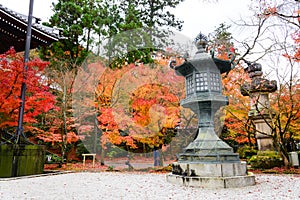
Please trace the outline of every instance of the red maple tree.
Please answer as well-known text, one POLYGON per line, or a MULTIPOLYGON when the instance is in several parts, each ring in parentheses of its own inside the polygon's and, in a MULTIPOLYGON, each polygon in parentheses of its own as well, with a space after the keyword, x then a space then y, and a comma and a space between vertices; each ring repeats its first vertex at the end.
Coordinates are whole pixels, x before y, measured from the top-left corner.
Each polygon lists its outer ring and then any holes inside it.
POLYGON ((41 61, 40 59, 34 58, 27 63, 28 69, 26 72, 24 69, 24 60, 23 55, 17 54, 15 50, 12 48, 4 54, 0 54, 0 81, 1 85, 0 102, 0 128, 11 129, 17 126, 20 103, 21 86, 24 80, 27 86, 24 113, 24 132, 30 132, 31 134, 45 132, 36 125, 39 123, 38 116, 51 110, 56 109, 55 105, 55 96, 50 93, 50 87, 48 86, 43 72, 49 63, 41 61))

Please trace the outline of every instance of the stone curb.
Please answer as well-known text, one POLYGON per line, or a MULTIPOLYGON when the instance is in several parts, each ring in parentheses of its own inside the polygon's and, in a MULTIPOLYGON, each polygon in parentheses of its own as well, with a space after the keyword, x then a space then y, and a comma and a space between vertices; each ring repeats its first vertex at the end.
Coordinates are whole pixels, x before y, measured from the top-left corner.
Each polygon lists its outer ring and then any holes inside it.
POLYGON ((23 179, 32 178, 41 177, 48 176, 59 175, 63 174, 74 173, 74 171, 59 171, 52 170, 50 171, 44 171, 44 173, 42 174, 31 175, 25 176, 14 177, 6 178, 0 178, 0 182, 3 181, 7 181, 16 180, 23 179))

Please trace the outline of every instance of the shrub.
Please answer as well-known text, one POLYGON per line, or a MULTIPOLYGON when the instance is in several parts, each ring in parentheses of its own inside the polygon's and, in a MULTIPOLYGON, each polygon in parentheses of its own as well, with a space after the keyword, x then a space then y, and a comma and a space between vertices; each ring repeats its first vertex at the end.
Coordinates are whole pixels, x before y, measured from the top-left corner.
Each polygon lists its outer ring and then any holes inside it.
POLYGON ((251 157, 257 154, 257 150, 252 146, 245 145, 245 146, 238 148, 237 153, 239 153, 240 157, 240 158, 249 160, 251 157))
POLYGON ((259 169, 270 169, 274 167, 279 167, 283 166, 283 161, 279 154, 277 152, 273 151, 258 151, 257 155, 252 156, 249 161, 251 165, 252 168, 259 169))

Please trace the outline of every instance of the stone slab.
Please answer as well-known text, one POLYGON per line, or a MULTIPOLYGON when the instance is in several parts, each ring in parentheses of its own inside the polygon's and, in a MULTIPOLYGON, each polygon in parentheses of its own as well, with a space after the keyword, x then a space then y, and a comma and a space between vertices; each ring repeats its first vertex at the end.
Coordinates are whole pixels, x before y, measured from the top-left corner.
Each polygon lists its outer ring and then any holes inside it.
POLYGON ((226 177, 191 177, 180 175, 175 175, 171 173, 166 175, 167 182, 172 183, 170 184, 175 184, 183 186, 191 187, 212 188, 212 189, 223 188, 235 188, 242 187, 251 186, 255 185, 255 176, 253 175, 240 176, 226 177))

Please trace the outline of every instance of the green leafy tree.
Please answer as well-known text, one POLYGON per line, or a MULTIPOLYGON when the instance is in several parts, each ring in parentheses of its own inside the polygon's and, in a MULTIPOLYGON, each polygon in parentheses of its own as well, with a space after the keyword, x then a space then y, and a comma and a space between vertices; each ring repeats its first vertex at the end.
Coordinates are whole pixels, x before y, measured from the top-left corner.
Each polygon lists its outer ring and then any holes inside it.
POLYGON ((71 134, 76 136, 76 131, 71 131, 73 118, 72 117, 71 107, 73 86, 73 82, 78 72, 78 68, 86 57, 91 48, 91 44, 93 43, 93 34, 95 30, 100 30, 100 28, 96 29, 96 27, 101 27, 100 17, 98 14, 102 8, 99 0, 94 1, 86 0, 60 0, 55 4, 53 4, 53 9, 54 13, 49 22, 45 24, 51 27, 58 27, 61 31, 62 39, 52 44, 51 46, 42 48, 39 55, 45 60, 49 60, 51 64, 48 70, 47 77, 51 85, 55 87, 54 93, 57 95, 57 105, 60 109, 60 112, 57 111, 55 121, 56 125, 60 124, 58 129, 54 130, 61 136, 62 140, 57 140, 60 144, 62 157, 66 158, 67 154, 68 138, 71 134))
MULTIPOLYGON (((114 12, 123 13, 124 17, 118 19, 120 21, 113 26, 111 31, 108 29, 109 36, 107 45, 105 46, 108 59, 109 66, 112 68, 121 67, 125 65, 130 63, 141 62, 145 62, 147 63, 152 62, 151 57, 145 58, 147 57, 144 51, 143 47, 149 46, 149 41, 147 33, 143 30, 143 25, 140 19, 141 14, 136 8, 137 6, 135 2, 131 1, 125 1, 120 3, 119 7, 113 6, 109 7, 112 9, 112 14, 116 14, 114 12)), ((110 17, 114 19, 117 17, 115 16, 110 17)), ((107 24, 110 26, 112 24, 107 24)))
POLYGON ((140 9, 140 13, 144 13, 141 17, 141 21, 147 26, 153 28, 159 28, 165 26, 169 28, 171 27, 176 28, 180 30, 182 29, 182 24, 183 22, 175 18, 175 15, 168 11, 169 8, 175 8, 180 3, 184 1, 182 0, 167 1, 147 0, 137 0, 140 9))
POLYGON ((144 24, 144 26, 149 28, 149 34, 152 38, 151 39, 154 44, 159 47, 163 45, 167 45, 171 41, 166 40, 171 33, 170 29, 173 28, 180 30, 182 29, 182 25, 183 21, 176 19, 175 15, 170 12, 170 8, 174 8, 182 2, 184 0, 165 1, 149 0, 151 1, 145 0, 138 0, 139 3, 140 13, 142 13, 141 20, 144 24), (167 30, 162 30, 162 26, 163 27, 167 30))
POLYGON ((53 9, 54 13, 51 17, 48 23, 43 23, 46 25, 52 27, 56 27, 60 29, 62 38, 51 46, 42 49, 41 53, 41 57, 45 59, 51 59, 52 63, 57 60, 66 61, 73 64, 69 65, 70 69, 71 69, 77 66, 74 63, 78 65, 86 58, 87 54, 91 49, 91 45, 93 44, 93 34, 96 32, 101 33, 103 25, 103 20, 101 20, 104 7, 102 5, 100 0, 90 1, 92 0, 59 0, 57 4, 53 4, 53 9))
POLYGON ((115 14, 116 12, 120 18, 113 24, 108 24, 109 40, 106 50, 109 61, 111 67, 119 67, 125 64, 133 63, 137 62, 145 64, 154 62, 150 55, 158 49, 164 48, 172 42, 168 39, 171 32, 167 29, 174 28, 181 30, 182 26, 182 21, 177 20, 174 15, 167 9, 176 7, 183 0, 171 1, 151 1, 131 0, 129 1, 123 1, 119 3, 111 0, 109 8, 110 12, 114 16, 110 16, 109 19, 115 19, 115 14), (167 28, 163 31, 162 27, 167 28), (112 62, 111 58, 114 58, 112 62))

